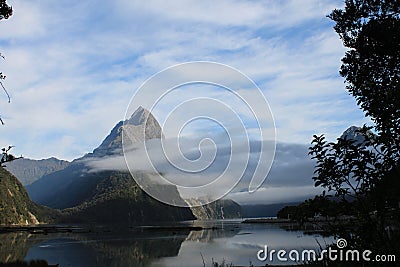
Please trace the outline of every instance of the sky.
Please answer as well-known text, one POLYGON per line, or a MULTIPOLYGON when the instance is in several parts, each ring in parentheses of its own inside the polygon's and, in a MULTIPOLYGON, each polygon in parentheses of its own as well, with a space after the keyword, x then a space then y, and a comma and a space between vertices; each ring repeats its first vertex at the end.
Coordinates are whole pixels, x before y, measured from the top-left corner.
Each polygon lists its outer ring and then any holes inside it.
MULTIPOLYGON (((271 172, 279 173, 277 166, 286 164, 283 159, 296 161, 296 152, 303 151, 298 163, 307 165, 288 172, 287 176, 305 169, 309 170, 304 177, 312 173, 312 164, 307 157, 307 148, 314 134, 325 133, 329 140, 333 140, 351 125, 360 125, 370 122, 358 108, 354 99, 346 92, 344 82, 338 73, 345 50, 333 28, 333 22, 326 17, 332 10, 343 6, 342 1, 334 0, 327 1, 317 0, 293 1, 256 0, 246 1, 232 0, 210 1, 181 0, 169 1, 143 1, 121 0, 110 1, 90 0, 83 1, 67 0, 32 0, 28 1, 8 0, 15 13, 7 20, 0 21, 0 50, 5 59, 0 62, 0 69, 7 77, 4 83, 11 96, 11 103, 7 103, 7 96, 0 94, 0 114, 5 123, 0 129, 0 146, 15 145, 14 154, 36 159, 52 157, 69 160, 80 157, 96 148, 118 122, 122 120, 133 96, 140 86, 153 75, 173 65, 193 61, 210 61, 228 65, 238 70, 255 82, 269 104, 276 125, 277 155, 282 159, 274 162, 271 172)), ((179 97, 204 94, 208 97, 221 94, 220 88, 206 88, 195 92, 185 91, 173 99, 177 103, 183 100, 179 97)), ((190 134, 195 134, 199 127, 185 129, 190 134)), ((164 115, 160 111, 153 114, 159 119, 164 115)), ((270 188, 266 185, 261 191, 270 188)), ((311 183, 303 186, 313 187, 311 183)))

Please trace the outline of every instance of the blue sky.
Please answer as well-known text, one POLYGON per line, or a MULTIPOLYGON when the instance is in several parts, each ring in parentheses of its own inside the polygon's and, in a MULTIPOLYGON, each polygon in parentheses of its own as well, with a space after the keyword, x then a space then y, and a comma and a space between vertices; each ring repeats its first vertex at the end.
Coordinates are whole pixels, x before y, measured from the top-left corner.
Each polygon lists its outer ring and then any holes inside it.
POLYGON ((326 16, 333 8, 342 6, 342 1, 238 1, 234 0, 212 1, 138 1, 122 0, 110 1, 36 0, 26 1, 8 0, 14 9, 14 15, 8 20, 0 21, 0 50, 7 60, 1 62, 1 69, 7 76, 5 83, 12 97, 11 105, 3 96, 0 113, 6 124, 1 130, 0 143, 4 146, 11 144, 16 145, 14 153, 37 159, 53 156, 70 160, 93 150, 109 132, 118 121, 124 118, 124 113, 135 90, 148 78, 155 73, 174 64, 195 60, 206 60, 220 62, 238 69, 253 79, 262 90, 272 109, 277 127, 277 141, 307 144, 314 133, 326 133, 329 138, 334 139, 350 125, 359 125, 367 121, 357 107, 354 100, 344 89, 343 79, 338 76, 340 60, 345 51, 332 28, 333 24, 326 16))

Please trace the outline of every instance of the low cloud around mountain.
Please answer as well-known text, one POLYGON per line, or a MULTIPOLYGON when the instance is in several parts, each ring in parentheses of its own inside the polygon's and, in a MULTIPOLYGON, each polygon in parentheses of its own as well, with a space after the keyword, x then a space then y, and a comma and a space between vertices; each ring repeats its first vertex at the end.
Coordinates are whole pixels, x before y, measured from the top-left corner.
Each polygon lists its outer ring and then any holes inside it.
MULTIPOLYGON (((229 162, 230 152, 229 146, 222 144, 216 144, 217 149, 216 157, 210 166, 201 172, 193 173, 184 172, 169 163, 163 153, 159 140, 150 140, 146 142, 146 148, 136 146, 130 153, 129 159, 134 162, 135 169, 148 172, 159 172, 171 182, 187 186, 194 186, 212 181, 225 171, 232 176, 232 179, 236 179, 242 172, 240 161, 245 161, 249 156, 249 162, 242 178, 235 188, 232 191, 229 196, 243 203, 273 203, 288 199, 293 200, 303 199, 314 195, 322 191, 314 188, 312 179, 314 164, 308 155, 308 146, 296 144, 278 143, 276 147, 275 159, 267 178, 257 192, 253 193, 248 193, 248 185, 253 174, 259 159, 259 152, 260 142, 253 141, 250 145, 250 153, 248 153, 245 143, 243 143, 243 148, 236 150, 236 154, 231 164, 231 168, 226 170, 227 163, 229 162), (147 153, 152 155, 151 165, 147 153)), ((123 155, 119 153, 100 158, 92 158, 87 160, 86 164, 91 171, 110 170, 127 170, 127 166, 123 155)), ((181 166, 185 164, 179 151, 175 151, 175 154, 169 154, 168 159, 174 162, 175 166, 181 166)), ((186 150, 185 157, 192 159, 196 159, 199 155, 198 147, 193 145, 192 150, 186 150)), ((212 145, 201 147, 201 154, 212 154, 209 150, 215 150, 216 148, 212 145)), ((171 140, 164 140, 166 143, 175 142, 171 140)), ((184 142, 191 143, 188 139, 184 142)))

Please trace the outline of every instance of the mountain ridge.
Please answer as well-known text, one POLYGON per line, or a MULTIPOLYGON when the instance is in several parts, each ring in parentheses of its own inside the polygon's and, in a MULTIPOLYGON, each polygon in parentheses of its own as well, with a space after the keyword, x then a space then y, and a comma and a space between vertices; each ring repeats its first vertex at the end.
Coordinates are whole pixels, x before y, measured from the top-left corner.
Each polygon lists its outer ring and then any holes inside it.
POLYGON ((54 157, 51 157, 46 159, 36 160, 27 158, 23 158, 9 162, 5 166, 7 170, 13 174, 24 186, 28 185, 38 180, 42 177, 46 175, 65 168, 71 163, 64 160, 60 160, 54 157))

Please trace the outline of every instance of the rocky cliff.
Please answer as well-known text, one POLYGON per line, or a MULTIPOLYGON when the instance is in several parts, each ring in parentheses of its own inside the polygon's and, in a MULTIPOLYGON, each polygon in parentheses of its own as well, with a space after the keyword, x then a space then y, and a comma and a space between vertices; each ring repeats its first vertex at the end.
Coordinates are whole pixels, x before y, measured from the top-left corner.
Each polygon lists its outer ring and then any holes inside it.
MULTIPOLYGON (((241 208, 239 204, 232 200, 228 199, 221 199, 208 204, 203 206, 191 207, 191 209, 195 217, 200 220, 222 219, 241 218, 241 208)), ((189 203, 196 204, 194 200, 190 200, 189 203)))

